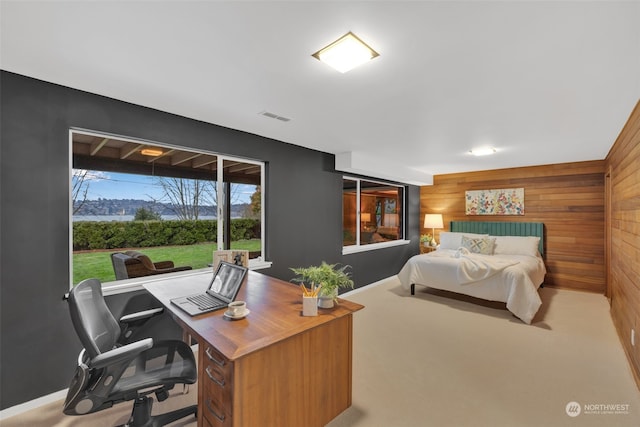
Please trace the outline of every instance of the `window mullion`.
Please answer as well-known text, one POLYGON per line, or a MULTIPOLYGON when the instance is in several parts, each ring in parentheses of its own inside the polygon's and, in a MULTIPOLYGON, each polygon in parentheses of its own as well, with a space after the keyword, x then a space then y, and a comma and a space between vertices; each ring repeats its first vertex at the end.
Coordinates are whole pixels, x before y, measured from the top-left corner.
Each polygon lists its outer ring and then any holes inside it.
POLYGON ((360 191, 361 191, 359 178, 356 182, 356 246, 360 246, 361 242, 361 196, 360 191))
POLYGON ((224 172, 223 168, 224 160, 221 156, 217 156, 217 171, 216 194, 217 205, 216 209, 217 213, 217 250, 224 250, 225 243, 224 236, 224 229, 226 225, 226 218, 224 212, 225 209, 224 204, 224 172))

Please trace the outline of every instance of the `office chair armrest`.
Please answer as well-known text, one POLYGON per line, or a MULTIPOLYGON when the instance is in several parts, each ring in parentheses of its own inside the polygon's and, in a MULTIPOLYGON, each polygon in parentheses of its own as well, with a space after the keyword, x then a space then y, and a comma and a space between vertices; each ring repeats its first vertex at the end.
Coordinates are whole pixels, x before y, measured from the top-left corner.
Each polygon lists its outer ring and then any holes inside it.
POLYGON ((107 366, 132 360, 144 351, 145 351, 153 347, 153 338, 148 338, 133 343, 122 346, 98 355, 89 362, 89 367, 97 369, 103 368, 107 366))
POLYGON ((136 336, 136 334, 141 335, 145 333, 146 326, 150 324, 152 319, 162 314, 164 310, 161 306, 153 309, 146 310, 125 315, 120 318, 121 334, 118 340, 118 344, 125 345, 131 342, 135 342, 142 338, 146 338, 150 335, 141 336, 136 336))
POLYGON ((121 317, 120 320, 121 323, 130 323, 135 322, 141 320, 150 318, 163 312, 163 307, 158 307, 160 308, 156 308, 138 312, 129 314, 121 317))

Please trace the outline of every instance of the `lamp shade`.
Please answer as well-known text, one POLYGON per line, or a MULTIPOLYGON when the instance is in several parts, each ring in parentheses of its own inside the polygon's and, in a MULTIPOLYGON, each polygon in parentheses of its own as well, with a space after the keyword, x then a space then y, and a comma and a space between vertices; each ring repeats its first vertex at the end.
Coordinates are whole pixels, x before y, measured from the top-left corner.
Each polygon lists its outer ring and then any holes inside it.
POLYGON ((371 214, 369 213, 361 213, 361 221, 363 222, 367 222, 371 221, 371 214))
POLYGON ((439 229, 444 228, 443 223, 443 219, 442 214, 425 214, 424 223, 424 228, 429 228, 433 229, 437 228, 439 229))

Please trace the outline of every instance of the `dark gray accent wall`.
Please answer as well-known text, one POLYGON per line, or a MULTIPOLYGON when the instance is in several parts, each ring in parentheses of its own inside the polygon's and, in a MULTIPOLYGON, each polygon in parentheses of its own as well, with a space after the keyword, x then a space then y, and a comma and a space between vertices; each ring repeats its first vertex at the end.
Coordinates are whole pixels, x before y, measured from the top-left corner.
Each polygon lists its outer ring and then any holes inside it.
MULTIPOLYGON (((335 171, 333 155, 194 120, 2 71, 0 77, 0 403, 3 409, 67 388, 73 372, 80 347, 69 318, 67 304, 61 299, 69 287, 69 128, 80 128, 212 151, 265 161, 267 165, 266 192, 266 256, 274 266, 260 272, 287 280, 293 277, 288 267, 303 266, 322 261, 352 264, 354 278, 358 287, 396 274, 407 259, 418 252, 419 216, 419 188, 408 187, 408 245, 342 256, 342 174, 335 171)), ((108 297, 108 303, 114 312, 121 313, 130 299, 141 292, 108 297)), ((174 323, 164 328, 168 336, 180 333, 174 323)))

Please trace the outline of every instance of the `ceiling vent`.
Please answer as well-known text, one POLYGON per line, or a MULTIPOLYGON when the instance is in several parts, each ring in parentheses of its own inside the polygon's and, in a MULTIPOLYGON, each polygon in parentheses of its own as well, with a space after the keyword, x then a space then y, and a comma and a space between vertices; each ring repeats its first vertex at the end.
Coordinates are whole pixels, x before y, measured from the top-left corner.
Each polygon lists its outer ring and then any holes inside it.
POLYGON ((262 111, 264 112, 258 113, 260 114, 266 117, 267 117, 285 122, 287 122, 291 120, 291 119, 286 117, 280 116, 274 113, 266 111, 262 111))

